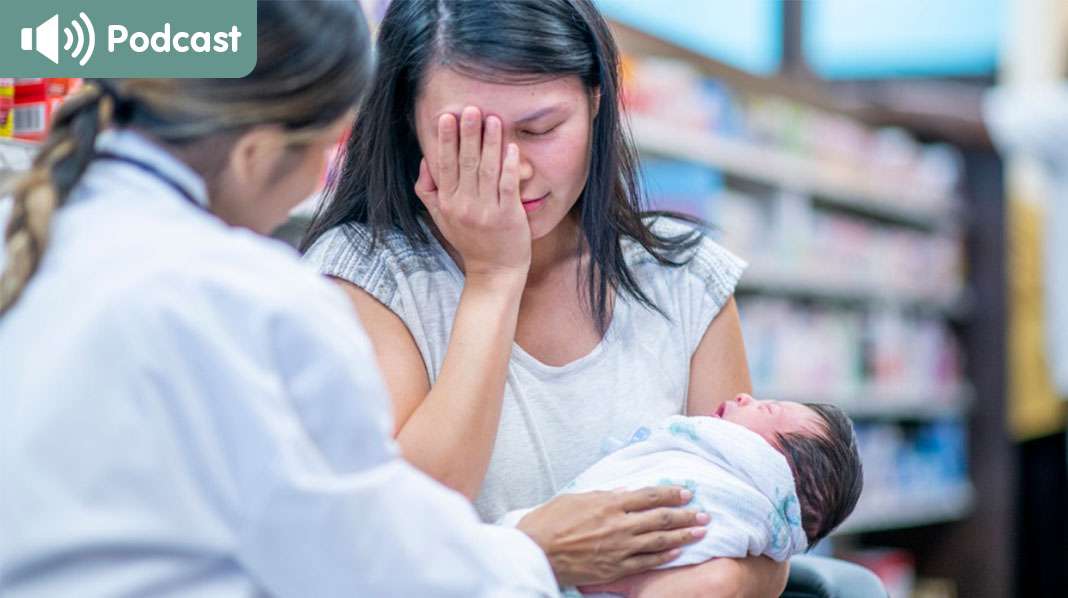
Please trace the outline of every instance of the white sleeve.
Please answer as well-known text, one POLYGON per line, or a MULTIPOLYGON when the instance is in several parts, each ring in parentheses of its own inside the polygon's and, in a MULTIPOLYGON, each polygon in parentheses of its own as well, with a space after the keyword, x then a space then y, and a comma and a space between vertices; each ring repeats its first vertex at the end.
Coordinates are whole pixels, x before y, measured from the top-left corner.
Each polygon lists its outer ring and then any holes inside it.
POLYGON ((687 281, 677 287, 682 317, 681 323, 687 340, 687 346, 690 356, 696 351, 713 321, 732 297, 746 267, 747 263, 706 236, 700 242, 693 254, 692 259, 676 276, 687 276, 687 281))
POLYGON ((146 313, 130 314, 151 373, 145 376, 142 398, 167 404, 180 437, 185 437, 190 467, 195 468, 203 488, 235 533, 236 558, 269 594, 282 597, 383 596, 556 596, 559 590, 544 554, 523 532, 482 524, 465 498, 443 487, 404 462, 389 435, 391 427, 387 401, 367 339, 343 297, 333 303, 319 291, 307 300, 308 313, 264 312, 210 293, 176 293, 150 299, 146 313))

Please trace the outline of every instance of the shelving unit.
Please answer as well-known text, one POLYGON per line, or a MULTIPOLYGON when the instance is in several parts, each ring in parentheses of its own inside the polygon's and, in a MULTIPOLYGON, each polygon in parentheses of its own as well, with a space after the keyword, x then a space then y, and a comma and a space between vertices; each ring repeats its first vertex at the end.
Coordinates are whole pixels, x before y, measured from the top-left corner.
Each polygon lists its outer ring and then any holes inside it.
POLYGON ((947 221, 955 213, 951 207, 957 200, 907 188, 888 180, 880 180, 872 173, 863 173, 740 140, 681 127, 639 115, 632 115, 629 120, 638 149, 645 153, 692 161, 721 170, 725 173, 813 197, 827 204, 921 228, 930 228, 947 221))
POLYGON ((805 298, 829 302, 878 304, 903 308, 915 308, 921 311, 933 312, 955 319, 965 317, 970 309, 966 293, 962 291, 952 294, 903 291, 895 288, 836 278, 816 269, 801 270, 780 267, 754 260, 739 283, 738 291, 805 298))
POLYGON ((886 496, 868 495, 865 502, 860 505, 835 533, 841 535, 917 527, 954 521, 964 518, 973 510, 975 499, 975 493, 971 484, 962 484, 941 488, 932 488, 924 493, 915 493, 908 496, 886 496))
POLYGON ((869 385, 854 389, 830 390, 806 390, 765 388, 763 398, 799 402, 821 402, 836 405, 855 418, 924 421, 959 418, 967 414, 974 400, 974 391, 970 385, 962 384, 951 389, 916 390, 893 388, 881 388, 869 385))

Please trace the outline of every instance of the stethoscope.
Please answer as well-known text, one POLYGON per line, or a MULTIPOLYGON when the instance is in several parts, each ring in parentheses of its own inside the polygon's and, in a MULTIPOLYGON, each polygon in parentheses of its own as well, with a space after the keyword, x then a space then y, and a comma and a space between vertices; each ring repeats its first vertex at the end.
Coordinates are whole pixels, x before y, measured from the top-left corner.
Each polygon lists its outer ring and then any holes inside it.
POLYGON ((193 193, 170 176, 164 173, 154 166, 146 162, 137 159, 106 151, 102 152, 98 152, 94 155, 93 160, 106 160, 120 162, 130 165, 142 171, 155 177, 166 184, 179 194, 189 203, 199 209, 207 211, 207 207, 198 202, 193 193))

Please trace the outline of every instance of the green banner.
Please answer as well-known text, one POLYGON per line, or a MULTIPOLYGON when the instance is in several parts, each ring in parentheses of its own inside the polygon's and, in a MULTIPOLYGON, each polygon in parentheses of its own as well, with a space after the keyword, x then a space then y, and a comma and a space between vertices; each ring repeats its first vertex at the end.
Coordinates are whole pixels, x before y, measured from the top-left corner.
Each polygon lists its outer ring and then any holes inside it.
POLYGON ((10 0, 4 0, 0 16, 0 77, 109 77, 238 78, 247 75, 256 65, 256 0, 10 0))

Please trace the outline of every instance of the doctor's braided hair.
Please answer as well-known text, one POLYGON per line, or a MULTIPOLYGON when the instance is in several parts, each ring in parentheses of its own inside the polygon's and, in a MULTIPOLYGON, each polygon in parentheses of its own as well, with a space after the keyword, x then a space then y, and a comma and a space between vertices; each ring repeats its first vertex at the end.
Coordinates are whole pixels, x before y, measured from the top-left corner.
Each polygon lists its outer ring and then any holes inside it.
POLYGON ((50 225, 54 211, 62 204, 86 169, 91 159, 93 142, 100 130, 108 126, 114 109, 112 98, 106 98, 100 88, 94 85, 87 85, 84 91, 69 99, 58 112, 53 120, 51 133, 37 154, 31 170, 15 184, 13 202, 4 237, 5 268, 0 275, 0 314, 5 313, 19 297, 37 268, 47 245, 50 225))
POLYGON ((205 179, 210 192, 214 178, 225 169, 228 153, 241 134, 258 125, 277 125, 286 132, 292 146, 298 146, 355 108, 370 78, 373 67, 369 33, 361 7, 355 0, 307 0, 300 2, 262 0, 257 3, 257 64, 248 76, 234 79, 126 79, 90 80, 56 112, 49 135, 40 148, 29 171, 16 180, 11 190, 13 203, 4 234, 3 271, 0 275, 0 316, 12 308, 28 286, 46 252, 53 216, 67 201, 95 157, 97 135, 111 127, 135 128, 179 158, 205 179))

